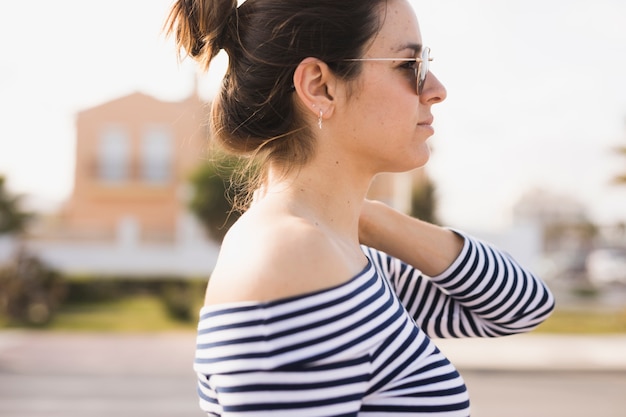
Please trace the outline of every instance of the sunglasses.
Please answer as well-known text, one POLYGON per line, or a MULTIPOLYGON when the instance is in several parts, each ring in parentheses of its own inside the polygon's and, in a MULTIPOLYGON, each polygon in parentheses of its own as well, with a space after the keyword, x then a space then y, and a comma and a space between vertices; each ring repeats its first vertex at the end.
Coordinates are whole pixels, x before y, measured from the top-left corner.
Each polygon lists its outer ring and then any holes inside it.
POLYGON ((421 58, 362 58, 344 59, 343 61, 355 62, 360 61, 390 61, 411 62, 415 62, 414 72, 415 70, 416 86, 417 94, 421 96, 426 78, 429 71, 429 62, 434 59, 430 56, 430 48, 424 47, 421 53, 421 58))

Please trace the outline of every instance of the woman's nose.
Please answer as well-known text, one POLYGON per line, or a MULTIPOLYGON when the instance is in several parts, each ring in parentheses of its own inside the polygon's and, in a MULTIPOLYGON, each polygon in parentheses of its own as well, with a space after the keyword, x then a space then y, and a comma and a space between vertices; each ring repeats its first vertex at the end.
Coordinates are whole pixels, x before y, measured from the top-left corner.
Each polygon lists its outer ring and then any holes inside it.
POLYGON ((422 101, 432 104, 442 102, 447 96, 447 92, 444 86, 435 75, 434 75, 432 71, 427 75, 421 97, 422 101))

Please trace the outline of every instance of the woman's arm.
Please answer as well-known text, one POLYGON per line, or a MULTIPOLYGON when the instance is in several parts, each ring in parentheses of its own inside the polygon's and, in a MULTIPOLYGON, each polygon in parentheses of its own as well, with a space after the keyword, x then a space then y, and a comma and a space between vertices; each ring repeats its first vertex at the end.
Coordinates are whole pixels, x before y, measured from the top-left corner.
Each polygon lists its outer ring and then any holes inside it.
POLYGON ((418 269, 428 276, 435 276, 440 274, 450 266, 458 257, 463 247, 464 239, 452 231, 420 220, 401 213, 378 201, 366 200, 363 207, 359 224, 359 237, 362 244, 382 251, 418 269))
POLYGON ((492 337, 526 332, 531 330, 548 318, 554 307, 554 298, 543 282, 518 264, 507 254, 484 242, 411 218, 379 203, 367 202, 362 224, 368 229, 363 235, 363 243, 370 247, 368 255, 392 283, 398 296, 407 310, 424 331, 432 337, 492 337), (371 222, 375 220, 381 223, 374 226, 371 222))

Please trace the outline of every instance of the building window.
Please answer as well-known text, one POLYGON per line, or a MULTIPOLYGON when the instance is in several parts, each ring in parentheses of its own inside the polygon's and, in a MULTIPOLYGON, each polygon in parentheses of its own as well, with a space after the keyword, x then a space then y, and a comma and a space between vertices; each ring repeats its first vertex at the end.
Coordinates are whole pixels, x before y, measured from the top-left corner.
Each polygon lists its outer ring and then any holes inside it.
POLYGON ((143 133, 141 141, 141 177, 143 181, 154 184, 160 184, 168 182, 171 178, 172 164, 172 136, 169 130, 165 126, 148 126, 143 133))
POLYGON ((130 151, 130 144, 128 132, 124 128, 117 126, 109 126, 102 130, 99 140, 98 149, 98 178, 104 182, 115 184, 123 182, 129 179, 130 151))

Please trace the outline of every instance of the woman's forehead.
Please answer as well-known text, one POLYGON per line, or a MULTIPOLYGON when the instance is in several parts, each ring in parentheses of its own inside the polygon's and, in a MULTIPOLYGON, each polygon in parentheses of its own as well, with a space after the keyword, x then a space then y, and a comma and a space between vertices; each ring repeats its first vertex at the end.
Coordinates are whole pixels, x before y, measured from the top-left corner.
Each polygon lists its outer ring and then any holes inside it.
POLYGON ((386 9, 382 11, 384 19, 380 30, 375 37, 368 51, 367 55, 371 55, 384 53, 389 54, 396 54, 407 51, 411 51, 414 56, 422 50, 422 41, 418 21, 413 8, 406 0, 392 0, 387 2, 386 9))

